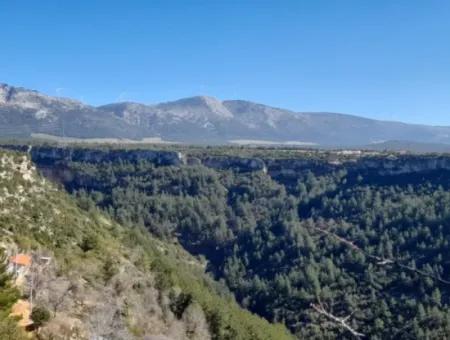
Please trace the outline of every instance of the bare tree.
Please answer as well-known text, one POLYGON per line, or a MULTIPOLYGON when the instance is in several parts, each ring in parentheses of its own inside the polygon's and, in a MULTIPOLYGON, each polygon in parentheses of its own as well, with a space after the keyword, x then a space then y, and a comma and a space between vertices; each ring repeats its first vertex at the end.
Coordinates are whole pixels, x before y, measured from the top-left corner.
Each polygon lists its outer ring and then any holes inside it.
POLYGON ((66 299, 71 293, 74 287, 74 284, 68 280, 62 279, 58 279, 51 283, 50 287, 51 291, 48 302, 49 302, 55 316, 56 314, 66 301, 66 299))
POLYGON ((107 339, 113 339, 130 340, 134 338, 128 331, 121 314, 121 308, 113 298, 109 297, 104 303, 98 304, 91 312, 87 320, 90 335, 90 339, 94 340, 107 339))
POLYGON ((41 257, 39 254, 35 254, 33 263, 28 274, 28 288, 30 304, 39 304, 48 308, 53 312, 54 316, 64 306, 62 305, 73 303, 68 298, 75 288, 75 284, 70 280, 66 278, 57 276, 55 264, 45 261, 41 261, 41 257))
POLYGON ((311 303, 311 307, 317 312, 322 315, 323 315, 338 326, 339 326, 347 330, 354 336, 358 338, 361 338, 366 336, 364 334, 357 331, 353 328, 347 323, 353 314, 353 313, 345 317, 338 317, 334 315, 330 312, 326 310, 323 304, 319 301, 319 303, 317 304, 311 303))
POLYGON ((50 257, 45 256, 39 252, 33 253, 33 260, 27 275, 27 291, 29 296, 29 300, 31 308, 33 308, 33 304, 42 291, 48 284, 53 278, 53 274, 55 270, 51 261, 50 257))

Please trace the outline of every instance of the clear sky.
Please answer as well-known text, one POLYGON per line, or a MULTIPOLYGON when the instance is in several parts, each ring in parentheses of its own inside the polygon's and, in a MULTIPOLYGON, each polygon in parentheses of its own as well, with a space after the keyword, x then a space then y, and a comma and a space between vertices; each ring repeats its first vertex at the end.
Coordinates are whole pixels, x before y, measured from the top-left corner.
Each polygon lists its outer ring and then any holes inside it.
POLYGON ((295 0, 291 1, 209 0, 205 1, 183 0, 142 0, 10 1, 0 0, 0 81, 43 91, 49 94, 73 97, 94 105, 126 100, 152 103, 200 94, 215 96, 222 99, 245 99, 300 111, 326 111, 350 113, 374 118, 446 125, 450 125, 450 0, 295 0))

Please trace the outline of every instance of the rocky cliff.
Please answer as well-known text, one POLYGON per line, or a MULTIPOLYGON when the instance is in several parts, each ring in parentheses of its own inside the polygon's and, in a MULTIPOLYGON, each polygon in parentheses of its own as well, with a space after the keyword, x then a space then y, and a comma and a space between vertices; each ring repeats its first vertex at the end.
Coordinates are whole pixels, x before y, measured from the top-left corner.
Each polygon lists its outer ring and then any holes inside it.
MULTIPOLYGON (((133 149, 127 150, 119 149, 39 146, 30 148, 31 158, 39 165, 48 165, 70 161, 77 162, 109 162, 126 161, 137 162, 141 160, 147 161, 159 166, 201 165, 219 170, 229 170, 241 172, 263 171, 274 177, 295 177, 309 170, 313 170, 317 173, 325 173, 345 168, 347 171, 370 172, 376 172, 382 175, 399 175, 411 173, 423 173, 438 170, 450 170, 450 155, 436 155, 394 154, 354 153, 349 156, 340 152, 312 152, 304 155, 300 155, 290 158, 269 156, 265 157, 240 157, 238 151, 236 155, 213 156, 207 153, 193 156, 189 154, 189 150, 181 152, 175 150, 167 151, 144 149, 133 149)), ((29 149, 26 145, 20 147, 9 145, 3 147, 18 149, 25 151, 29 149)))

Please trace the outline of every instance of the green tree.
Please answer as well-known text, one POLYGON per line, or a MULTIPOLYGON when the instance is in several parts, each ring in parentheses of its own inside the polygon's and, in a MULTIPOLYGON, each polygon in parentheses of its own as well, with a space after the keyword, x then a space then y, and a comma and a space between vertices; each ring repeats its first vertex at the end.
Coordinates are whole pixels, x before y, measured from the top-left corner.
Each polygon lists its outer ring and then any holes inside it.
POLYGON ((31 319, 36 327, 40 327, 46 323, 50 318, 50 313, 47 308, 36 306, 38 307, 34 307, 30 316, 31 319))
POLYGON ((9 317, 13 305, 20 297, 18 289, 13 286, 11 274, 7 272, 7 258, 3 249, 0 249, 0 330, 1 338, 7 340, 15 340, 24 339, 22 332, 18 329, 16 321, 9 317))

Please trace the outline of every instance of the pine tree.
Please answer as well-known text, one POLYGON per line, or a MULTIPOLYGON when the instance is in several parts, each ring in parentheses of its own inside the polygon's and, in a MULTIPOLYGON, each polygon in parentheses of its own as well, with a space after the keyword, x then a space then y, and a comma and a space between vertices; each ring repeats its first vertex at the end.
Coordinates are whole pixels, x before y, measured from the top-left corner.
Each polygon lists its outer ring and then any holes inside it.
POLYGON ((3 250, 0 250, 0 318, 4 318, 4 317, 9 315, 11 307, 19 297, 19 293, 17 289, 12 285, 12 279, 11 275, 7 270, 7 261, 6 256, 3 250))

